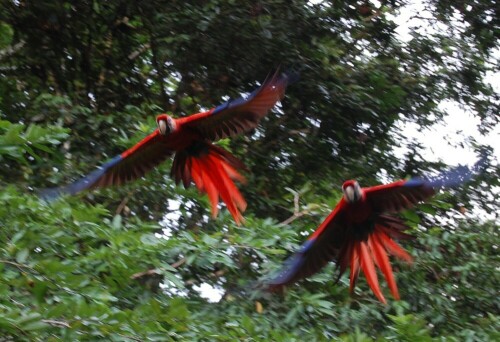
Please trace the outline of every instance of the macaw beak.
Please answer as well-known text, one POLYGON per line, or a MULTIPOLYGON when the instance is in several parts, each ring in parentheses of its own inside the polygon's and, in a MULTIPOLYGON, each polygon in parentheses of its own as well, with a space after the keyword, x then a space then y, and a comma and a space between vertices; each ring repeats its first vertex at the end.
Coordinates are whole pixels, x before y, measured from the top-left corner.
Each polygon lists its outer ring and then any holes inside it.
POLYGON ((344 196, 347 202, 352 203, 360 201, 363 197, 363 194, 361 189, 357 183, 354 185, 349 185, 344 188, 343 191, 344 196))
POLYGON ((166 135, 170 130, 168 125, 166 121, 166 120, 161 119, 163 120, 159 120, 157 124, 158 124, 158 128, 161 135, 166 135))
POLYGON ((353 187, 351 186, 347 186, 344 190, 344 195, 347 201, 351 203, 355 201, 356 197, 356 194, 353 187))

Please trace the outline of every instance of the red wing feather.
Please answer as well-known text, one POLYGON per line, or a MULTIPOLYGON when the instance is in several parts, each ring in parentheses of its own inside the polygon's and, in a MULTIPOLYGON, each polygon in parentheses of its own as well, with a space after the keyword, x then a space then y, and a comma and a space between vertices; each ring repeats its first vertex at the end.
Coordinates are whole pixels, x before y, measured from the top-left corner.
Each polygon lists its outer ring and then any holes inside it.
POLYGON ((299 251, 293 255, 286 261, 284 266, 277 276, 267 282, 270 288, 277 288, 288 285, 300 279, 308 277, 316 273, 328 263, 336 258, 342 248, 348 243, 349 233, 347 232, 343 223, 343 208, 345 203, 342 199, 337 206, 303 245, 299 251))
POLYGON ((387 303, 381 291, 375 267, 377 267, 382 271, 395 298, 399 300, 399 294, 389 260, 388 253, 411 263, 411 256, 392 240, 391 236, 406 238, 411 237, 402 232, 409 228, 399 219, 384 215, 377 215, 374 223, 367 221, 361 224, 349 224, 345 209, 346 203, 343 199, 327 218, 303 245, 301 249, 285 262, 284 268, 273 279, 266 282, 269 289, 279 289, 296 281, 310 276, 316 273, 330 261, 336 260, 339 270, 339 278, 350 266, 350 292, 354 291, 357 279, 361 270, 365 274, 368 284, 380 302, 387 303), (364 238, 360 238, 356 231, 360 229, 372 230, 364 238), (371 224, 375 224, 374 228, 370 228, 371 224))
POLYGON ((64 193, 71 194, 75 194, 83 190, 122 184, 141 177, 153 168, 162 162, 173 153, 165 147, 157 130, 134 146, 109 161, 93 172, 79 180, 71 184, 64 187, 49 189, 42 192, 42 197, 52 200, 64 193))
POLYGON ((419 202, 425 200, 435 194, 436 189, 456 187, 470 180, 476 172, 482 171, 487 163, 487 159, 484 155, 472 168, 465 166, 461 166, 454 167, 435 176, 427 179, 414 178, 407 181, 403 180, 396 182, 390 184, 364 188, 367 200, 371 203, 376 212, 380 213, 385 212, 396 212, 413 206, 419 202))
POLYGON ((120 155, 121 159, 115 164, 105 169, 105 172, 88 188, 104 187, 114 185, 119 185, 129 181, 137 179, 141 177, 164 161, 173 154, 173 151, 167 149, 162 142, 159 132, 156 130, 154 132, 131 148, 127 150, 120 155))
POLYGON ((248 97, 231 100, 208 111, 183 118, 177 119, 177 122, 187 128, 191 128, 195 130, 204 138, 214 141, 239 134, 257 127, 258 123, 277 102, 283 98, 285 89, 289 82, 289 76, 285 74, 281 75, 277 73, 268 79, 256 90, 248 97))
POLYGON ((411 207, 435 194, 435 190, 431 186, 424 182, 416 184, 410 181, 401 180, 390 184, 364 188, 363 190, 366 195, 367 201, 371 204, 375 211, 379 213, 386 212, 397 212, 411 207))

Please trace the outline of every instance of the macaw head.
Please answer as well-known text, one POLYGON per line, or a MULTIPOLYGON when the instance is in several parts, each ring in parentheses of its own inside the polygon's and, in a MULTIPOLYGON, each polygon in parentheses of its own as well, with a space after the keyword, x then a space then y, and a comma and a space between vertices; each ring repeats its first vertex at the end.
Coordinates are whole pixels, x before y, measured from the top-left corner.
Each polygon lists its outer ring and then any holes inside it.
POLYGON ((175 120, 170 117, 170 116, 166 114, 162 114, 157 116, 156 120, 160 134, 165 136, 175 131, 176 129, 176 124, 175 120))
POLYGON ((348 203, 353 203, 358 201, 364 198, 364 194, 363 191, 356 180, 348 180, 343 183, 342 187, 343 195, 345 199, 348 203))

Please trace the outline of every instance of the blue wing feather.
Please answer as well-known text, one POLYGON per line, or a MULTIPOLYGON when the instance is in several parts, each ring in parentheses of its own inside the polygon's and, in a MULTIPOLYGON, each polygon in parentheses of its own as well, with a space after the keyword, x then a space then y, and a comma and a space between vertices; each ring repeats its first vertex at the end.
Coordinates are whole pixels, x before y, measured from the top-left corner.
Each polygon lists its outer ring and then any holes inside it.
POLYGON ((266 87, 268 82, 272 82, 275 87, 281 87, 281 86, 285 87, 291 83, 298 79, 298 74, 294 73, 282 73, 277 80, 272 78, 268 81, 265 81, 261 86, 253 91, 249 96, 245 97, 241 97, 236 99, 232 99, 218 106, 212 111, 212 116, 222 111, 231 109, 236 107, 241 106, 252 100, 256 95, 266 87))
POLYGON ((211 115, 214 115, 222 111, 230 109, 239 106, 243 105, 251 100, 258 92, 262 88, 259 88, 255 90, 247 97, 246 98, 242 97, 235 99, 228 100, 228 101, 218 106, 212 111, 211 115))
POLYGON ((304 255, 313 245, 316 239, 310 239, 305 242, 302 246, 300 250, 286 260, 281 270, 270 280, 265 282, 269 285, 279 285, 287 283, 296 276, 297 272, 301 269, 305 261, 304 255))
POLYGON ((263 82, 261 86, 245 97, 241 97, 227 101, 209 111, 193 115, 184 119, 183 123, 184 127, 194 129, 206 139, 214 141, 246 132, 257 127, 259 122, 279 100, 283 98, 287 85, 299 78, 297 73, 276 73, 263 82))
POLYGON ((42 198, 50 202, 56 200, 60 196, 66 194, 73 195, 83 190, 87 189, 91 187, 111 168, 123 160, 120 154, 104 164, 103 165, 86 176, 73 183, 63 187, 53 188, 42 190, 40 194, 41 198, 42 198))
POLYGON ((430 177, 429 179, 415 178, 409 180, 402 186, 409 187, 428 186, 434 189, 445 188, 450 188, 458 186, 468 181, 478 172, 485 167, 487 161, 486 157, 482 157, 472 168, 466 166, 460 165, 442 173, 434 177, 430 177))

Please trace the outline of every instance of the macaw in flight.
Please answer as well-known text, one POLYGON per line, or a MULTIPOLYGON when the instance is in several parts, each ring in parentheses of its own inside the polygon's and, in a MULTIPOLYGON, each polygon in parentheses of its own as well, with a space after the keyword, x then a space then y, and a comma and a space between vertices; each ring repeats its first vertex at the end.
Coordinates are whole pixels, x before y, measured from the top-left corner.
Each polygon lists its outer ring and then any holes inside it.
MULTIPOLYGON (((400 297, 389 260, 388 255, 392 255, 407 262, 412 263, 412 257, 396 243, 393 239, 407 239, 413 237, 403 232, 409 228, 401 219, 390 215, 408 208, 434 195, 439 188, 456 186, 470 179, 473 173, 468 167, 460 166, 432 179, 418 179, 402 180, 388 184, 362 188, 355 179, 344 182, 342 186, 343 196, 332 212, 302 246, 298 252, 291 256, 273 279, 266 281, 266 289, 271 290, 279 290, 286 286, 316 273, 330 261, 336 260, 339 271, 338 280, 348 267, 350 267, 350 292, 353 293, 360 270, 365 274, 369 286, 380 301, 386 303, 378 282, 376 267, 382 272, 395 299, 399 300, 400 297)), ((475 164, 474 170, 484 163, 484 159, 475 164)))
POLYGON ((254 129, 271 108, 284 97, 285 89, 295 75, 276 72, 248 97, 231 100, 207 111, 176 119, 164 113, 156 117, 157 129, 137 144, 109 161, 85 177, 67 186, 44 190, 41 197, 51 200, 62 194, 75 194, 83 190, 122 184, 141 177, 175 153, 170 175, 178 185, 182 181, 185 188, 193 181, 200 192, 206 192, 209 198, 213 218, 218 212, 219 195, 238 224, 242 222, 242 213, 246 207, 246 202, 233 181, 245 182, 245 178, 237 171, 246 167, 243 163, 227 151, 213 144, 212 142, 254 129))

